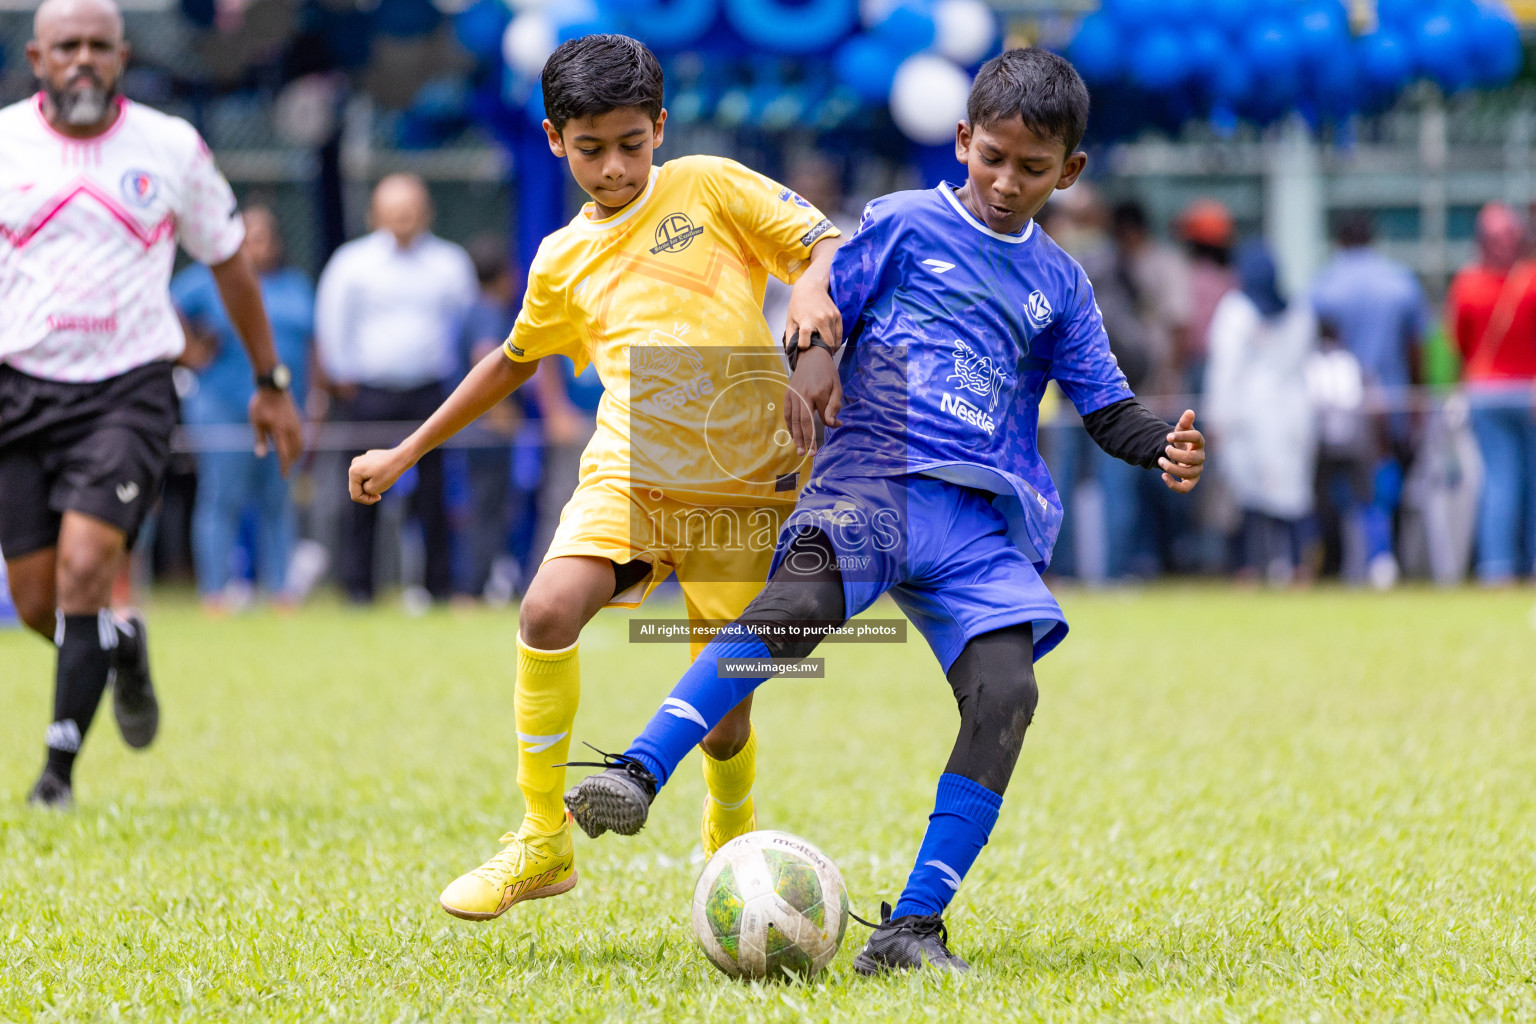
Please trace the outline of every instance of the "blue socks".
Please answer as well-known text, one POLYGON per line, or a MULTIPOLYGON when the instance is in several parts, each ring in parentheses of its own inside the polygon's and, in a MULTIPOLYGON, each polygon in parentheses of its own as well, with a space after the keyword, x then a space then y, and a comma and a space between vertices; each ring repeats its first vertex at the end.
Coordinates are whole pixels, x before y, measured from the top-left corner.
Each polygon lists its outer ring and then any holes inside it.
POLYGON ((707 732, 769 677, 721 677, 717 672, 717 659, 770 659, 770 652, 757 636, 741 625, 733 623, 723 629, 700 654, 626 753, 636 758, 654 774, 659 786, 664 785, 682 758, 699 743, 707 732))
POLYGON ((1002 796, 963 776, 946 773, 940 777, 934 811, 906 886, 892 912, 892 919, 910 915, 940 914, 946 908, 988 839, 997 819, 1002 802, 1002 796))

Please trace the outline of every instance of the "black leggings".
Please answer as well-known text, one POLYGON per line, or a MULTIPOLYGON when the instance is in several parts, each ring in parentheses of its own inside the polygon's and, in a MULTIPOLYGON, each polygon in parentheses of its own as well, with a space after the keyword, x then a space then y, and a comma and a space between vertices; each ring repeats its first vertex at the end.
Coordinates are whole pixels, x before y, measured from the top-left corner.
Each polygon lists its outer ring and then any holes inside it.
MULTIPOLYGON (((1009 626, 971 638, 946 674, 956 698, 961 720, 959 732, 945 772, 963 776, 1000 795, 1004 794, 1039 699, 1033 669, 1033 628, 1028 622, 1009 626)), ((782 630, 756 631, 773 657, 798 659, 810 656, 820 638, 810 627, 838 627, 847 621, 842 575, 829 539, 817 528, 802 532, 793 542, 776 572, 742 615, 740 622, 750 630, 755 624, 795 624, 800 632, 812 632, 812 638, 785 638, 782 630)))

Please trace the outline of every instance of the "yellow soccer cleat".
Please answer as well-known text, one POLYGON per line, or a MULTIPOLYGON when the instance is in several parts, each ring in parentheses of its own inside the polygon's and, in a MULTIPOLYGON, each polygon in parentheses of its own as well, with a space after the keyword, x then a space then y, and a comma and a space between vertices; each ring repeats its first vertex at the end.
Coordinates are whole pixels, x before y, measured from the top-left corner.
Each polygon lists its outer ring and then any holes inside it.
POLYGON ((440 904, 448 914, 467 920, 488 920, 498 917, 516 903, 559 895, 571 890, 577 883, 570 823, 569 818, 555 835, 508 833, 501 838, 504 848, 482 866, 456 879, 441 893, 440 904))
POLYGON ((755 807, 750 796, 744 801, 745 807, 740 806, 727 810, 706 793, 701 820, 701 840, 706 860, 712 857, 719 848, 732 839, 757 829, 755 807), (747 814, 743 816, 741 810, 747 810, 747 814))

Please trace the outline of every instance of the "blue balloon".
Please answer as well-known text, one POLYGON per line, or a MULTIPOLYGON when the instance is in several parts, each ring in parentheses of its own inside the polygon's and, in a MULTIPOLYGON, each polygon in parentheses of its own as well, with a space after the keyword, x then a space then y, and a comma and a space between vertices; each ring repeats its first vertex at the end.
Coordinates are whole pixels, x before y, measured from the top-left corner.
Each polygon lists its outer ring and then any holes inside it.
POLYGON ((1250 11, 1248 0, 1208 0, 1204 15, 1207 21, 1225 32, 1235 35, 1239 34, 1250 21, 1250 11))
POLYGON ((804 54, 828 49, 849 32, 858 21, 858 0, 809 0, 803 3, 791 3, 786 0, 725 0, 726 18, 747 43, 775 53, 804 54))
POLYGON ((1347 42, 1349 36, 1347 19, 1343 10, 1336 2, 1321 0, 1307 6, 1302 10, 1297 32, 1297 46, 1302 60, 1311 68, 1320 68, 1323 62, 1336 56, 1341 43, 1347 42))
POLYGON ((681 49, 697 42, 716 23, 719 7, 718 0, 637 0, 623 8, 628 32, 655 50, 669 51, 681 49))
POLYGON ((1331 118, 1342 118, 1353 112, 1361 97, 1353 52, 1347 38, 1338 44, 1334 51, 1319 62, 1311 76, 1312 91, 1321 113, 1331 118))
POLYGON ((1101 12, 1090 15, 1083 20, 1076 35, 1068 47, 1067 56, 1087 83, 1091 85, 1101 85, 1112 81, 1120 75, 1123 69, 1123 57, 1120 34, 1116 24, 1107 14, 1101 12))
POLYGON ((1470 24, 1469 41, 1477 81, 1484 85, 1500 85, 1506 83, 1518 73, 1524 61, 1524 54, 1519 29, 1506 13, 1490 5, 1481 8, 1476 19, 1470 24))
POLYGON ((872 30, 872 34, 893 50, 904 56, 912 55, 931 46, 935 37, 935 26, 933 18, 927 11, 911 4, 900 4, 892 9, 888 15, 872 30))
POLYGON ((1244 48, 1254 79, 1254 87, 1249 99, 1251 109, 1266 119, 1278 115, 1293 103, 1301 87, 1299 54, 1290 24, 1276 19, 1267 19, 1254 25, 1244 38, 1244 48))
POLYGON ((1119 26, 1127 30, 1138 30, 1149 26, 1160 19, 1162 14, 1162 0, 1105 0, 1103 10, 1114 18, 1119 26))
POLYGON ((1296 39, 1289 25, 1279 20, 1267 20, 1256 23, 1245 36, 1245 49, 1256 74, 1260 77, 1293 73, 1299 56, 1296 39))
POLYGON ((1160 19, 1163 23, 1178 26, 1191 25, 1203 23, 1201 0, 1162 0, 1160 14, 1160 19))
POLYGON ((455 16, 453 23, 454 34, 464 49, 484 63, 501 61, 503 36, 511 17, 507 6, 500 0, 479 0, 455 16))
POLYGON ((1131 78, 1139 86, 1152 92, 1168 92, 1185 82, 1190 70, 1185 49, 1179 37, 1170 29, 1159 28, 1151 31, 1131 52, 1129 66, 1131 78))
POLYGON ((1368 83, 1378 91, 1395 92, 1403 87, 1412 76, 1414 63, 1412 53, 1402 36, 1389 28, 1382 28, 1360 39, 1359 52, 1361 70, 1368 83))
POLYGON ((1426 5, 1423 0, 1377 0, 1377 16, 1379 27, 1403 32, 1411 28, 1417 17, 1421 15, 1426 5))
POLYGON ((1233 54, 1220 64, 1212 81, 1212 94, 1219 106, 1231 108, 1244 104, 1254 89, 1254 76, 1251 68, 1241 54, 1233 54))
POLYGON ((904 57, 879 40, 869 35, 856 35, 843 44, 834 54, 833 65, 837 81, 848 87, 864 101, 871 104, 884 104, 888 99, 896 71, 904 57))
POLYGON ((1185 40, 1190 77, 1213 88, 1222 65, 1235 59, 1227 36, 1210 24, 1202 24, 1190 31, 1185 40))
POLYGON ((1467 84, 1470 78, 1469 55, 1466 39, 1458 24, 1449 14, 1436 12, 1423 19, 1416 28, 1414 37, 1419 69, 1440 84, 1448 91, 1453 91, 1467 84))

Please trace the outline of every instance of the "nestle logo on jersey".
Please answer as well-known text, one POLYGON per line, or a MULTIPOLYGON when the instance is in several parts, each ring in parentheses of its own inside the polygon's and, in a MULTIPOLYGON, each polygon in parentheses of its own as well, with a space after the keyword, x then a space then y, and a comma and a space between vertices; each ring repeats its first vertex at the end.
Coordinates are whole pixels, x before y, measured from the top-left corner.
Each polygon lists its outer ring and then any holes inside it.
POLYGON ((990 434, 995 431, 995 421, 990 415, 980 408, 963 399, 945 392, 941 397, 941 410, 968 424, 975 426, 990 434))

